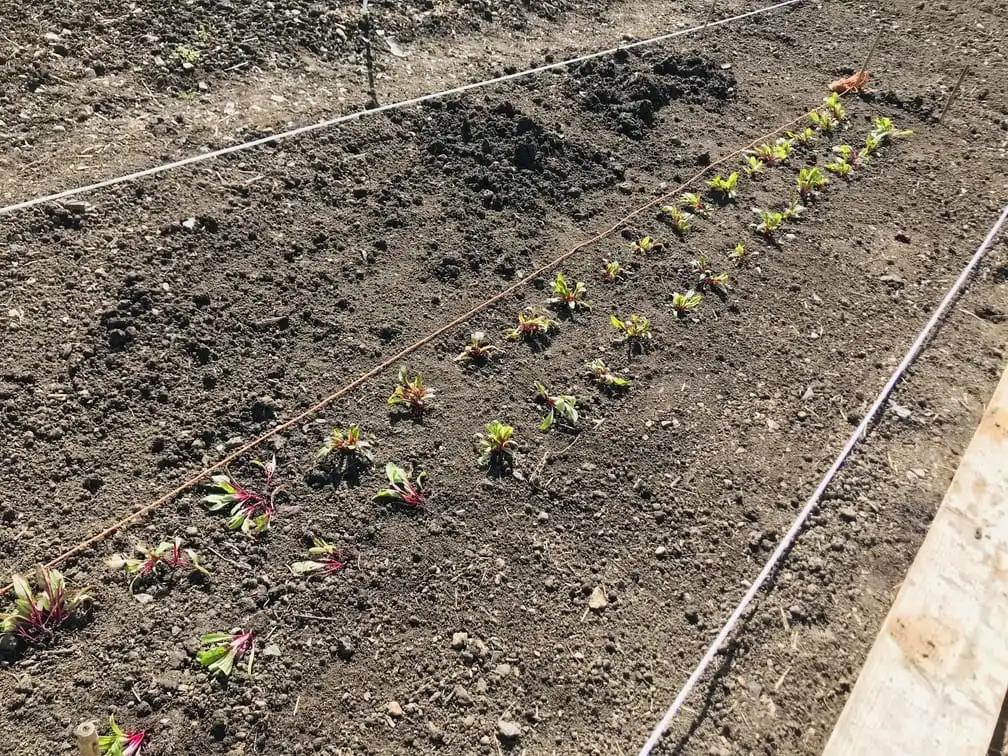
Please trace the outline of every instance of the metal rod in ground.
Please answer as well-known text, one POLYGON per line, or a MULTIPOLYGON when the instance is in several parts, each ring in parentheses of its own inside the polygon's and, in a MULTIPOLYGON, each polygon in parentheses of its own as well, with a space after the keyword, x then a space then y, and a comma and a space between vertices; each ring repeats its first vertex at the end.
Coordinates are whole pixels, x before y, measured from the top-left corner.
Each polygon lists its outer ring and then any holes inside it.
POLYGON ((713 18, 717 4, 717 0, 712 0, 704 25, 699 34, 702 35, 705 33, 713 18))
POLYGON ((861 75, 867 70, 882 35, 882 30, 880 29, 860 70, 861 75))
POLYGON ((963 68, 952 90, 938 119, 938 122, 941 123, 955 98, 962 83, 968 71, 969 67, 967 64, 963 68))
POLYGON ((76 739, 80 756, 99 756, 99 745, 97 731, 95 725, 89 721, 79 723, 73 733, 76 739))

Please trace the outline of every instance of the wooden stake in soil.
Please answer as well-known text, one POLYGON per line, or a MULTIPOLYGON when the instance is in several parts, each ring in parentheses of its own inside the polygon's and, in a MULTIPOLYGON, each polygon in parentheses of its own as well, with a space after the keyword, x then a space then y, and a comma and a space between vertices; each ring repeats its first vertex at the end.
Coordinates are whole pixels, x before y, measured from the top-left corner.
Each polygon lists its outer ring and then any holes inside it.
POLYGON ((955 98, 962 83, 968 71, 969 67, 967 64, 962 70, 952 90, 938 119, 938 122, 941 123, 955 98))
POLYGON ((701 36, 705 34, 707 29, 713 18, 714 13, 717 5, 717 0, 712 0, 706 20, 703 27, 697 36, 701 36))
POLYGON ((85 721, 80 723, 75 729, 73 733, 76 739, 80 756, 100 756, 98 742, 98 737, 95 725, 89 721, 85 721))
POLYGON ((880 29, 861 68, 860 73, 864 74, 867 70, 882 35, 882 30, 880 29))

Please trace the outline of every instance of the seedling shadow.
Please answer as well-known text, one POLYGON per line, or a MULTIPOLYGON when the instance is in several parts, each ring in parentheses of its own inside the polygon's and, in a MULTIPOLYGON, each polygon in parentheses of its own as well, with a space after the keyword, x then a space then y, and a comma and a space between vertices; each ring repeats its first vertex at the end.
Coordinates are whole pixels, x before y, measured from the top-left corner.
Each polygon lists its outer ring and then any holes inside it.
POLYGON ((405 408, 389 412, 389 418, 392 425, 407 421, 411 421, 416 425, 423 425, 424 417, 424 411, 405 408))

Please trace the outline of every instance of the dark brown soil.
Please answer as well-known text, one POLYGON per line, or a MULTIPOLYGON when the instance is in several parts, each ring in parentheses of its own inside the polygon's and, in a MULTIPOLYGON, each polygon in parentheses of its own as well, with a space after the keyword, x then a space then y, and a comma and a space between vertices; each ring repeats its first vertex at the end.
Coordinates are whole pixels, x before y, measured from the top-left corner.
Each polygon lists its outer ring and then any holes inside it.
MULTIPOLYGON (((487 366, 466 371, 452 360, 475 329, 498 341, 519 310, 549 296, 545 277, 409 359, 438 394, 420 424, 387 413, 395 371, 385 372, 304 425, 263 445, 288 487, 270 532, 255 539, 235 535, 189 493, 64 565, 71 583, 92 586, 97 602, 89 621, 42 649, 5 649, 0 736, 29 755, 64 752, 77 721, 114 714, 122 726, 150 730, 149 754, 628 753, 639 747, 1003 204, 1008 97, 1002 52, 1004 1, 964 10, 899 3, 871 18, 855 4, 806 5, 679 45, 626 55, 247 153, 90 196, 92 213, 48 207, 0 219, 4 339, 0 362, 0 557, 4 571, 24 570, 63 551, 302 409, 716 159, 820 103, 826 81, 855 70, 880 23, 889 30, 873 64, 872 93, 846 100, 850 127, 740 187, 739 198, 680 240, 650 212, 617 237, 582 251, 561 268, 570 279, 586 281, 595 310, 564 321, 544 349, 514 343, 487 366), (834 144, 862 142, 877 115, 914 130, 845 182, 835 179, 776 247, 752 234, 753 207, 785 206, 799 165, 825 163, 834 144), (109 554, 175 535, 200 552, 212 573, 208 580, 137 584, 135 597, 101 562, 109 554), (211 681, 193 660, 198 635, 241 626, 259 633, 256 680, 211 681), (335 484, 312 460, 328 429, 354 422, 376 443, 377 469, 335 484), (428 471, 435 494, 423 512, 409 513, 374 504, 386 460, 428 471), (496 418, 516 426, 522 477, 489 478, 476 464, 472 436, 496 418), (693 318, 675 318, 670 297, 696 282, 690 263, 701 254, 733 276, 729 297, 707 296, 693 318), (581 433, 540 432, 534 382, 579 397, 581 433), (294 578, 287 566, 306 557, 313 535, 342 544, 357 556, 346 569, 325 578, 294 578), (656 340, 643 356, 614 345, 609 313, 650 316, 656 340), (583 375, 583 363, 597 356, 634 380, 625 397, 601 394, 583 375), (984 59, 944 127, 932 121, 967 54, 984 59), (601 281, 601 259, 616 255, 630 265, 626 283, 601 281), (628 241, 645 233, 664 241, 665 250, 646 259, 627 250, 628 241), (739 240, 759 254, 747 268, 733 268, 726 255, 739 240), (587 605, 598 588, 608 600, 600 612, 587 605)), ((856 454, 780 574, 661 750, 665 753, 815 753, 821 748, 1005 361, 1008 256, 1002 240, 953 317, 895 398, 911 415, 890 417, 856 454)), ((243 18, 199 4, 184 23, 214 25, 214 38, 241 39, 243 18)), ((297 24, 275 22, 253 46, 255 56, 306 44, 297 24)), ((102 36, 107 65, 129 65, 142 44, 132 31, 128 43, 102 36)), ((250 456, 231 468, 238 480, 256 482, 250 456)), ((514 8, 483 29, 507 35, 514 8)), ((85 5, 77 7, 73 28, 91 30, 85 5)), ((221 78, 234 62, 213 57, 221 78)), ((418 22, 412 34, 442 33, 418 22)), ((183 26, 164 13, 162 30, 183 26)))

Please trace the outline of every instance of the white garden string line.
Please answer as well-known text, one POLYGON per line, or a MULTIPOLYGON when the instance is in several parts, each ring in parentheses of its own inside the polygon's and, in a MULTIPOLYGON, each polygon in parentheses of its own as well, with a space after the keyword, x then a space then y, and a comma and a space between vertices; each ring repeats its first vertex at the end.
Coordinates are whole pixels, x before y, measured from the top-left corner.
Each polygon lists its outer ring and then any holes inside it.
POLYGON ((1008 219, 1008 204, 987 235, 923 328, 847 442, 770 557, 693 672, 664 716, 639 752, 639 756, 649 756, 729 636, 753 601, 756 595, 790 548, 822 496, 861 438, 866 435, 875 418, 906 371, 916 358, 947 310, 958 297, 969 278, 1008 219))
POLYGON ((617 52, 655 44, 710 28, 717 27, 800 3, 805 0, 786 0, 774 4, 701 25, 556 62, 416 97, 346 114, 209 152, 197 154, 178 160, 109 179, 0 207, 0 215, 7 214, 135 180, 253 148, 275 141, 329 128, 368 116, 409 107, 541 73, 613 54, 617 52))

